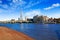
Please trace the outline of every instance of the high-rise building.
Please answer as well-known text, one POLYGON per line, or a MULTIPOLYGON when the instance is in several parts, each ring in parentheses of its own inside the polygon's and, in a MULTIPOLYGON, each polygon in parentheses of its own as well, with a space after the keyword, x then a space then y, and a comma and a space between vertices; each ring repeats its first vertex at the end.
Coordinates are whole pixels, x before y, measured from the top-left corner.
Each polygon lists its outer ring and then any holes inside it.
POLYGON ((21 23, 23 19, 22 16, 22 9, 20 9, 20 19, 21 23))
POLYGON ((26 15, 25 17, 25 21, 27 21, 28 17, 26 15))
POLYGON ((24 21, 23 20, 22 13, 22 1, 20 0, 20 22, 24 21))
POLYGON ((20 18, 18 18, 18 23, 20 20, 20 18))

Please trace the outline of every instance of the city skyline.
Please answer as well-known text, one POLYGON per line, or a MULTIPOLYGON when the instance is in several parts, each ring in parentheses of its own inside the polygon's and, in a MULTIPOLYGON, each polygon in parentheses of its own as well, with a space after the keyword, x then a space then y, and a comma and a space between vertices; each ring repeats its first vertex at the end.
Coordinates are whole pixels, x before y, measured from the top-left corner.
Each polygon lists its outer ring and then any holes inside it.
POLYGON ((0 20, 4 20, 17 19, 20 17, 20 8, 22 8, 23 13, 23 18, 25 18, 25 16, 28 16, 28 18, 31 18, 36 15, 44 15, 49 17, 58 18, 60 17, 60 10, 59 12, 60 8, 60 1, 58 0, 0 0, 0 20), (21 1, 21 5, 20 3, 21 1), (22 4, 22 7, 21 6, 22 4))

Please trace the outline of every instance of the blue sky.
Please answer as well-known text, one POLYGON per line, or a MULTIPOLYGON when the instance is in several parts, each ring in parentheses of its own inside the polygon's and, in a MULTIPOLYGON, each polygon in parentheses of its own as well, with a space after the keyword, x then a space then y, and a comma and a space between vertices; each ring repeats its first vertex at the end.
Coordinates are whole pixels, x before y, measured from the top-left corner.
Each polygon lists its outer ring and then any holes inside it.
POLYGON ((20 17, 20 8, 22 8, 23 13, 22 11, 23 15, 23 19, 26 15, 28 18, 31 18, 36 15, 44 15, 49 17, 58 18, 60 17, 60 0, 0 0, 0 20, 4 20, 17 19, 20 17))

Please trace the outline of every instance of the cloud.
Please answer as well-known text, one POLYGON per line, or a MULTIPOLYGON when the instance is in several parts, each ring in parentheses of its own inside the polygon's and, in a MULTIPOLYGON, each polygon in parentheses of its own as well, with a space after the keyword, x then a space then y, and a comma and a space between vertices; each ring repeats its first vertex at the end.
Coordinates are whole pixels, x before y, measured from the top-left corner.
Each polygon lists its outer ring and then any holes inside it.
MULTIPOLYGON (((7 1, 10 1, 12 0, 10 0, 5 1, 8 3, 2 4, 0 4, 0 6, 6 9, 10 9, 15 10, 19 8, 20 8, 21 4, 22 6, 22 8, 25 9, 29 8, 36 5, 40 3, 40 0, 29 0, 29 2, 24 0, 13 0, 12 1, 12 2, 8 2, 7 1), (10 6, 9 7, 9 5, 10 5, 10 6), (6 6, 6 7, 5 8, 5 6, 6 6)), ((3 3, 3 1, 1 0, 0 3, 3 3)))
POLYGON ((19 6, 20 8, 19 4, 20 6, 20 1, 21 1, 22 4, 21 5, 24 5, 25 3, 26 2, 21 0, 6 0, 4 4, 4 1, 2 0, 0 0, 0 8, 8 9, 17 10, 15 9, 19 6))
POLYGON ((36 5, 40 3, 40 1, 38 0, 35 2, 30 0, 28 4, 29 5, 27 5, 23 8, 26 8, 24 9, 29 8, 36 5))
POLYGON ((19 0, 13 0, 14 3, 18 1, 19 0))
POLYGON ((0 9, 0 13, 1 13, 5 10, 0 9))
POLYGON ((3 2, 0 0, 0 4, 1 3, 3 2))
MULTIPOLYGON (((8 7, 9 7, 7 3, 6 2, 5 4, 3 0, 0 0, 0 8, 3 9, 8 9, 8 7)), ((8 1, 9 0, 7 0, 7 1, 8 1)))
POLYGON ((41 11, 39 10, 32 10, 27 12, 26 12, 24 16, 27 16, 29 18, 33 18, 33 16, 37 15, 41 15, 41 11))
POLYGON ((4 8, 4 9, 8 9, 8 5, 5 4, 0 6, 4 8))
POLYGON ((58 7, 60 7, 60 4, 58 3, 54 4, 52 4, 52 6, 45 8, 44 9, 44 10, 48 10, 58 7))
POLYGON ((9 8, 13 10, 20 9, 20 7, 22 7, 27 3, 25 1, 21 0, 13 0, 13 3, 10 3, 11 7, 9 8))
POLYGON ((32 0, 33 1, 29 0, 29 2, 24 0, 13 0, 13 3, 10 3, 11 7, 9 8, 12 10, 20 10, 21 4, 22 6, 22 8, 23 10, 31 7, 40 3, 40 1, 38 0, 36 2, 32 0))
POLYGON ((56 14, 58 13, 50 15, 54 18, 59 18, 60 16, 60 14, 56 14), (54 15, 54 16, 53 17, 53 15, 54 15))
POLYGON ((26 2, 22 0, 13 0, 13 3, 21 5, 26 4, 26 2))

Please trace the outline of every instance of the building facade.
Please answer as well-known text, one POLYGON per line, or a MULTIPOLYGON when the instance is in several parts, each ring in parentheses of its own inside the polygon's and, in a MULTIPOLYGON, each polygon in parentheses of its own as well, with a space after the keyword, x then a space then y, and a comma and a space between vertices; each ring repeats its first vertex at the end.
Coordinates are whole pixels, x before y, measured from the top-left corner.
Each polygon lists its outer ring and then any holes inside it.
POLYGON ((36 23, 44 23, 48 22, 48 17, 46 16, 41 15, 41 16, 36 15, 36 16, 33 17, 33 21, 36 23))

